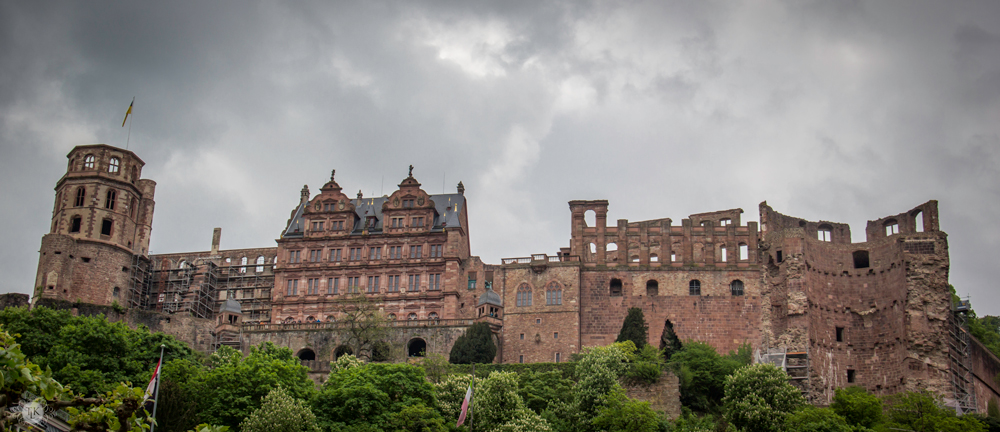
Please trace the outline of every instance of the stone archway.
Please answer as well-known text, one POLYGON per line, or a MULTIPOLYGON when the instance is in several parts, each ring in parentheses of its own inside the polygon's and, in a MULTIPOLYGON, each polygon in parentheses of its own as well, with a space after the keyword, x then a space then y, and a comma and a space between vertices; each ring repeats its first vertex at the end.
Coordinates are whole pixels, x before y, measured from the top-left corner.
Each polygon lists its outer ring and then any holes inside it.
POLYGON ((423 339, 419 338, 412 338, 407 344, 407 357, 424 357, 426 354, 426 343, 423 339))

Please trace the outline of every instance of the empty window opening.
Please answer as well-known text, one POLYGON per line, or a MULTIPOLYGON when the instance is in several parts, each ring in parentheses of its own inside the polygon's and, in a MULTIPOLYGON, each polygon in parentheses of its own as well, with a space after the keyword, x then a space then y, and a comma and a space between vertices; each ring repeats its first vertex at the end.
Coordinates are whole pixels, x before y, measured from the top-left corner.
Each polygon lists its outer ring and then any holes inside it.
POLYGON ((132 198, 130 202, 129 209, 129 217, 134 218, 136 214, 136 202, 135 198, 132 198))
POLYGON ((832 227, 829 225, 823 224, 825 225, 820 225, 817 232, 817 236, 818 240, 828 242, 832 241, 832 227))
POLYGON ((409 341, 407 345, 408 347, 407 351, 409 357, 424 357, 426 354, 426 342, 422 339, 418 338, 414 338, 409 341))
POLYGON ((134 184, 138 177, 138 172, 136 167, 132 165, 131 170, 130 182, 134 184))
POLYGON ((890 236, 899 233, 899 229, 898 222, 893 219, 889 219, 884 224, 886 236, 890 236))
POLYGON ((728 226, 732 224, 732 223, 731 219, 727 218, 725 218, 720 220, 720 226, 728 226))
POLYGON ((116 298, 118 298, 120 293, 120 288, 118 287, 114 287, 113 290, 113 296, 116 298))
POLYGON ((102 224, 101 234, 107 236, 111 236, 112 234, 112 224, 113 224, 112 220, 108 219, 103 219, 102 224))
POLYGON ((850 383, 854 383, 855 381, 856 375, 855 370, 851 369, 847 369, 847 382, 850 383))
POLYGON ((836 341, 839 342, 843 342, 844 340, 844 327, 837 327, 835 328, 836 336, 836 341))
POLYGON ((677 260, 676 253, 672 252, 670 256, 670 261, 672 262, 676 262, 677 260))
POLYGON ((555 352, 555 362, 558 363, 561 361, 561 353, 557 352, 556 354, 555 352))
POLYGON ((744 243, 740 243, 739 246, 739 259, 744 261, 749 259, 749 250, 748 245, 744 243))
POLYGON ((606 251, 610 252, 619 250, 618 249, 618 247, 616 243, 614 242, 609 242, 606 247, 606 251))
POLYGON ((727 262, 728 258, 727 248, 724 246, 720 248, 721 261, 723 262, 727 262))
POLYGON ((524 363, 524 357, 523 355, 519 355, 519 363, 524 363))
POLYGON ((264 271, 264 267, 263 265, 265 262, 265 258, 262 256, 258 256, 256 260, 257 267, 256 265, 255 270, 255 272, 260 273, 264 271))
POLYGON ((698 296, 702 295, 701 294, 701 285, 699 280, 691 280, 689 283, 689 295, 698 296))
POLYGON ((81 229, 82 219, 80 216, 74 216, 71 220, 70 228, 70 232, 72 233, 76 233, 80 232, 81 229))
POLYGON ((650 257, 650 262, 659 262, 659 260, 657 254, 651 254, 650 257))
POLYGON ((647 296, 658 296, 658 282, 655 280, 649 280, 646 284, 646 292, 647 296))
POLYGON ((731 282, 730 287, 731 291, 731 295, 736 296, 740 296, 744 295, 744 283, 740 280, 735 280, 731 282))
POLYGON ((307 348, 300 351, 296 356, 301 360, 312 361, 316 359, 315 351, 307 348))
POLYGON ((596 254, 597 248, 596 249, 596 244, 592 243, 589 243, 589 250, 591 254, 596 254))
POLYGON ((520 340, 524 340, 525 339, 525 335, 526 334, 522 333, 520 335, 520 340))
POLYGON ((106 195, 106 199, 105 208, 112 210, 116 209, 115 208, 115 203, 117 195, 115 189, 109 189, 106 195))
POLYGON ((610 296, 622 296, 622 281, 616 278, 612 278, 610 282, 610 296))
POLYGON ((781 250, 777 250, 776 253, 776 259, 777 263, 781 263, 783 260, 783 255, 781 250))
POLYGON ((918 211, 914 216, 914 222, 915 232, 924 232, 924 224, 923 215, 922 211, 918 211))
POLYGON ((584 222, 587 227, 596 227, 596 212, 593 210, 587 210, 584 214, 584 222))
POLYGON ((117 174, 119 172, 120 164, 120 160, 116 157, 111 157, 109 163, 108 172, 117 174))
POLYGON ((869 255, 867 251, 856 251, 852 254, 853 256, 854 268, 856 269, 869 268, 869 255))
POLYGON ((84 161, 84 169, 94 169, 95 156, 91 155, 86 155, 84 161))
POLYGON ((635 255, 633 255, 630 259, 631 262, 634 263, 639 263, 640 261, 639 256, 635 255))
POLYGON ((84 187, 78 187, 76 193, 75 206, 80 207, 84 206, 85 202, 86 191, 84 187))

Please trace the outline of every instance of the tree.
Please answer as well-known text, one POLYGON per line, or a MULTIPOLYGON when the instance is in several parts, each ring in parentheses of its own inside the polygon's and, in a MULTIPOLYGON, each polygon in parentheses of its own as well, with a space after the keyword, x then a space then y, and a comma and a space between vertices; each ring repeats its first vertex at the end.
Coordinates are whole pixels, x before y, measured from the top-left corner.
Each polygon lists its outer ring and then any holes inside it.
POLYGON ((422 404, 405 407, 400 411, 391 415, 387 421, 385 430, 396 431, 431 432, 444 432, 448 430, 444 420, 439 412, 422 404))
POLYGON ((648 327, 644 319, 644 315, 641 308, 630 308, 617 338, 615 342, 622 342, 628 340, 632 341, 638 350, 647 344, 648 336, 648 327))
POLYGON ((488 363, 492 363, 496 355, 497 350, 493 340, 493 333, 489 324, 485 322, 477 322, 469 327, 456 341, 452 348, 449 361, 454 364, 488 363))
POLYGON ((859 426, 867 428, 874 428, 875 425, 882 422, 883 412, 882 402, 878 397, 867 392, 867 390, 859 386, 853 386, 849 387, 836 389, 830 408, 837 414, 845 418, 848 424, 852 426, 859 426))
POLYGON ((540 415, 552 402, 570 403, 573 399, 572 387, 574 382, 564 377, 557 371, 536 372, 528 370, 519 374, 519 394, 527 407, 540 415))
POLYGON ((663 329, 660 340, 660 349, 663 353, 665 360, 669 361, 674 353, 679 352, 683 346, 674 331, 673 326, 670 320, 666 320, 663 329))
POLYGON ((853 428, 849 426, 846 420, 829 408, 818 408, 810 406, 806 406, 801 409, 787 416, 784 430, 800 432, 854 432, 853 428))
POLYGON ((625 370, 627 357, 620 347, 613 345, 605 347, 590 347, 584 349, 584 356, 578 363, 576 369, 578 380, 573 390, 574 396, 575 408, 589 420, 597 415, 598 411, 606 404, 607 395, 613 391, 621 388, 618 379, 625 370))
POLYGON ((518 381, 517 374, 513 372, 493 372, 476 387, 474 404, 475 408, 475 424, 487 432, 496 431, 535 431, 542 432, 551 430, 547 422, 538 415, 526 407, 523 401, 518 394, 518 381))
POLYGON ((332 371, 313 402, 313 409, 324 429, 367 426, 384 430, 391 419, 407 407, 421 405, 428 407, 437 407, 433 386, 426 380, 423 370, 417 366, 405 364, 394 364, 375 363, 336 369, 332 371))
POLYGON ((673 355, 668 365, 678 377, 680 383, 681 399, 683 405, 700 412, 716 412, 725 392, 725 377, 731 374, 744 364, 732 357, 721 357, 712 346, 702 342, 688 341, 681 350, 673 355))
POLYGON ((391 320, 379 309, 377 305, 362 294, 343 300, 340 304, 342 314, 338 322, 344 332, 347 345, 352 348, 353 354, 359 358, 369 361, 373 360, 373 356, 379 358, 392 358, 392 353, 388 350, 392 347, 385 342, 389 337, 391 320))
POLYGON ((769 432, 782 430, 787 416, 806 403, 798 389, 788 383, 788 377, 785 372, 769 364, 756 364, 743 367, 726 377, 723 404, 726 419, 735 427, 746 432, 769 432))
POLYGON ((283 388, 279 386, 268 393, 260 407, 241 423, 241 430, 245 432, 320 432, 315 416, 304 401, 291 397, 283 388))
POLYGON ((901 393, 889 396, 884 399, 886 405, 884 426, 888 429, 898 429, 911 430, 917 432, 957 432, 961 431, 974 432, 986 432, 985 425, 971 416, 958 417, 952 409, 943 407, 936 396, 926 391, 901 393))
POLYGON ((599 430, 608 432, 623 431, 654 432, 659 429, 659 420, 657 414, 653 411, 648 402, 642 402, 628 398, 622 389, 617 389, 607 396, 607 404, 592 421, 592 425, 599 430))

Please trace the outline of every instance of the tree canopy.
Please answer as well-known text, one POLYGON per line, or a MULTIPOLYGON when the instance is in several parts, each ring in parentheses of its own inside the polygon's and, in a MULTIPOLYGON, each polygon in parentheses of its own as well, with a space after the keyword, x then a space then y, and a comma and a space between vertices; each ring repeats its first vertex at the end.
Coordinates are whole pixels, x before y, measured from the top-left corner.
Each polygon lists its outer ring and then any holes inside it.
POLYGON ((648 336, 648 326, 644 318, 644 314, 641 308, 634 307, 629 309, 627 316, 623 322, 622 327, 617 337, 616 342, 632 341, 637 349, 641 349, 647 344, 648 336))
POLYGON ((456 341, 451 349, 449 362, 455 364, 492 363, 497 353, 497 349, 493 339, 493 333, 489 324, 485 322, 477 322, 469 327, 456 341))

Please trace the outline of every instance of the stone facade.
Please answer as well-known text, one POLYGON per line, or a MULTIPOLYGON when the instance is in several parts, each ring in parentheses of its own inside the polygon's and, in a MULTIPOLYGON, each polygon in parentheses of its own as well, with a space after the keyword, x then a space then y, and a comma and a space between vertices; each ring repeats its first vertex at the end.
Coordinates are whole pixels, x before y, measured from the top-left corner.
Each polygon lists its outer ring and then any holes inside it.
POLYGON ((498 345, 498 363, 566 361, 584 347, 613 343, 629 307, 641 307, 650 326, 648 342, 657 346, 667 322, 681 339, 707 342, 723 353, 749 343, 759 360, 781 363, 814 403, 827 404, 836 388, 857 384, 879 394, 926 388, 947 396, 972 391, 977 406, 998 395, 994 377, 1000 363, 974 343, 966 355, 953 351, 946 335, 962 333, 951 309, 948 288, 949 254, 946 234, 939 230, 937 202, 932 200, 909 211, 867 223, 865 243, 853 243, 847 224, 807 221, 776 212, 764 202, 759 207, 760 222, 742 223, 742 208, 695 214, 675 224, 668 218, 645 221, 607 221, 608 201, 569 201, 570 244, 554 253, 503 259, 500 265, 485 264, 470 250, 470 230, 464 185, 451 194, 428 195, 411 171, 391 194, 379 197, 347 196, 332 175, 315 196, 304 186, 276 245, 254 249, 220 250, 221 229, 215 230, 210 251, 147 255, 155 182, 138 178, 143 162, 130 152, 104 145, 79 146, 69 154, 70 168, 57 184, 51 232, 43 237, 35 299, 109 305, 116 301, 133 309, 187 318, 155 325, 207 350, 225 344, 241 348, 267 340, 292 349, 305 361, 321 370, 343 344, 341 317, 350 309, 350 296, 368 296, 392 321, 391 342, 403 354, 448 353, 457 336, 477 319, 492 324, 498 345), (243 316, 219 321, 213 319, 226 300, 238 301, 243 316), (957 358, 972 369, 976 380, 963 387, 954 384, 957 358))

